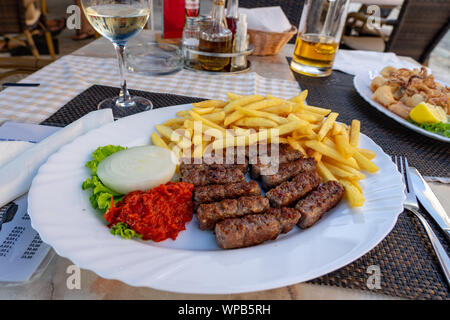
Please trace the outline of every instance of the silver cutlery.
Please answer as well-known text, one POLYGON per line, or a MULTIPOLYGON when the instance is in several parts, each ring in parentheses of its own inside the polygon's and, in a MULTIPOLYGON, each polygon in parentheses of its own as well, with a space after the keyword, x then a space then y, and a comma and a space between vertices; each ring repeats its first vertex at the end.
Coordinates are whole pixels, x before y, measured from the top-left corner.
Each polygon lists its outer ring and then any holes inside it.
POLYGON ((405 186, 405 191, 406 199, 403 205, 406 210, 414 214, 419 220, 422 224, 430 240, 445 276, 448 284, 450 285, 450 260, 447 254, 445 249, 442 245, 434 232, 426 220, 419 211, 419 208, 416 196, 414 192, 414 188, 412 183, 410 175, 407 161, 406 157, 400 156, 394 157, 394 161, 398 169, 402 175, 405 186))
POLYGON ((419 201, 426 210, 439 226, 450 242, 450 218, 431 189, 427 182, 425 181, 420 173, 416 168, 410 167, 409 170, 413 187, 416 195, 419 201))

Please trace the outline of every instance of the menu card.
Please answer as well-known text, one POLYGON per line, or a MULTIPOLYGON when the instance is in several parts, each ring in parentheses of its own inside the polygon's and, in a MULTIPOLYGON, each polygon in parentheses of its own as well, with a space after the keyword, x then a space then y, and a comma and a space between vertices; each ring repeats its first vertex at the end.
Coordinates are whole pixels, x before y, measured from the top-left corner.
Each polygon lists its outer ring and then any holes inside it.
MULTIPOLYGON (((27 212, 27 194, 0 208, 0 282, 15 283, 19 283, 29 280, 48 254, 51 248, 40 239, 39 235, 31 226, 30 218, 27 212)), ((39 142, 61 128, 29 124, 7 122, 0 127, 0 141, 26 141, 34 143, 39 142)))

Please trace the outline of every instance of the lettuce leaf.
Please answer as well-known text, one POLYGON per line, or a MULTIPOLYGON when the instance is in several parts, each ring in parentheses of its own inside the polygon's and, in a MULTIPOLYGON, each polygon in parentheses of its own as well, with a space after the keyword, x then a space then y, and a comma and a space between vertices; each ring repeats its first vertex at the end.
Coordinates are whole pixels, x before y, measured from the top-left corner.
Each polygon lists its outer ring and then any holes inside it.
POLYGON ((91 174, 95 175, 97 172, 97 168, 99 163, 107 157, 119 151, 126 149, 127 148, 120 146, 108 145, 106 146, 97 148, 92 154, 92 160, 86 163, 86 167, 90 168, 91 170, 91 174))
POLYGON ((121 146, 107 145, 109 146, 100 147, 95 150, 92 154, 92 159, 86 163, 86 167, 91 168, 91 176, 84 181, 82 185, 82 189, 85 190, 92 189, 92 194, 90 198, 90 201, 93 208, 100 211, 104 213, 110 209, 111 205, 111 197, 113 197, 114 204, 123 199, 124 195, 117 192, 105 186, 97 176, 97 168, 100 162, 109 156, 117 152, 126 148, 121 146))
POLYGON ((420 124, 409 118, 408 121, 417 126, 428 131, 445 136, 446 137, 450 137, 450 123, 445 123, 441 122, 435 123, 424 123, 420 124))
POLYGON ((134 237, 141 238, 142 238, 142 235, 137 233, 133 230, 126 224, 121 222, 119 222, 110 229, 110 233, 113 235, 117 235, 121 237, 126 239, 130 239, 134 237))
MULTIPOLYGON (((111 208, 111 198, 113 198, 114 206, 123 199, 124 195, 109 188, 103 184, 97 175, 97 169, 100 162, 109 156, 119 151, 126 149, 127 148, 121 146, 107 145, 96 149, 92 154, 92 159, 86 163, 86 167, 91 168, 91 176, 84 181, 81 186, 83 190, 92 190, 92 194, 90 197, 90 201, 93 208, 100 211, 104 214, 111 208)), ((112 235, 117 235, 125 239, 130 239, 134 237, 142 238, 142 236, 133 230, 126 224, 121 222, 111 227, 110 231, 112 235)))

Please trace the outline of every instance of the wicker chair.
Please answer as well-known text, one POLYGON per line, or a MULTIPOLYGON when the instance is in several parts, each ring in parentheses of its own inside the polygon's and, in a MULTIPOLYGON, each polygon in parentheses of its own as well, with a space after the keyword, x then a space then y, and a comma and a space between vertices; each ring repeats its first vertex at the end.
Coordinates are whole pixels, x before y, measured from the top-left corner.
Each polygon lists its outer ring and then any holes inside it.
MULTIPOLYGON (((245 8, 253 8, 275 6, 280 6, 289 20, 292 25, 298 27, 300 20, 304 4, 304 0, 239 0, 239 6, 245 8)), ((289 43, 295 43, 296 37, 293 37, 289 43)))
MULTIPOLYGON (((405 0, 400 11, 399 16, 387 41, 382 37, 344 37, 344 44, 353 49, 393 52, 399 55, 411 57, 422 64, 426 62, 431 52, 439 42, 449 29, 450 15, 450 0, 405 0)), ((367 22, 368 16, 358 17, 363 23, 367 22)))
POLYGON ((9 57, 7 58, 0 58, 0 68, 9 69, 10 71, 0 74, 0 79, 18 73, 31 73, 51 62, 56 58, 51 35, 46 22, 46 4, 45 0, 41 0, 40 5, 40 10, 36 19, 31 23, 27 21, 25 14, 28 5, 35 5, 37 0, 29 0, 25 2, 22 0, 0 0, 0 35, 7 39, 19 42, 29 46, 33 55, 34 59, 9 57), (41 59, 33 39, 33 33, 36 32, 39 26, 44 30, 47 44, 51 59, 41 59), (24 41, 20 40, 25 37, 24 41))
POLYGON ((409 56, 417 60, 418 62, 423 63, 428 59, 431 52, 445 35, 449 29, 450 17, 450 0, 405 0, 400 13, 398 21, 394 28, 392 33, 386 46, 386 51, 394 52, 399 55, 409 56))

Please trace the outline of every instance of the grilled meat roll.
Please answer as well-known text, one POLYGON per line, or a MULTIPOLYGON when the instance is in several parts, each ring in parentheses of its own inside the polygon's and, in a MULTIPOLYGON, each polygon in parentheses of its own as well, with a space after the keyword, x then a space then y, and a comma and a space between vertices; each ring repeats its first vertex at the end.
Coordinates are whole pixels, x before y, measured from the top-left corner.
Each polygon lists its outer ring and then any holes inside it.
POLYGON ((231 184, 218 185, 200 186, 194 189, 194 195, 193 199, 195 204, 208 203, 220 201, 224 199, 232 199, 244 196, 261 195, 261 190, 257 182, 253 181, 248 182, 244 181, 246 182, 230 183, 231 184))
POLYGON ((301 214, 301 217, 298 223, 298 226, 303 229, 309 228, 319 220, 324 214, 326 212, 338 204, 342 198, 344 193, 344 189, 342 185, 336 181, 329 181, 319 187, 297 203, 295 207, 301 214))
POLYGON ((285 208, 277 209, 271 208, 265 214, 248 215, 244 217, 224 220, 216 224, 215 229, 216 240, 219 247, 226 249, 246 247, 256 245, 264 242, 268 240, 274 240, 282 233, 287 233, 293 228, 300 218, 300 214, 297 210, 290 208, 285 208))
POLYGON ((215 202, 208 204, 200 204, 197 210, 197 217, 199 224, 199 229, 204 230, 212 230, 217 222, 224 219, 244 216, 250 214, 263 213, 270 207, 268 199, 262 196, 246 196, 235 199, 226 199, 219 202, 215 202))
POLYGON ((181 181, 189 183, 194 185, 195 187, 200 186, 204 186, 214 184, 224 184, 241 182, 245 181, 245 177, 243 172, 239 169, 235 168, 225 168, 221 167, 216 169, 207 169, 185 170, 180 172, 181 176, 181 181))
POLYGON ((269 200, 272 206, 277 208, 285 206, 288 206, 301 198, 311 191, 317 188, 321 182, 321 178, 316 171, 310 171, 308 172, 302 173, 295 176, 292 180, 284 182, 272 189, 267 192, 266 196, 269 200))
POLYGON ((262 181, 263 189, 268 190, 284 182, 301 173, 305 172, 314 171, 316 168, 316 162, 314 158, 302 158, 295 161, 279 165, 278 172, 272 175, 262 175, 262 181))

